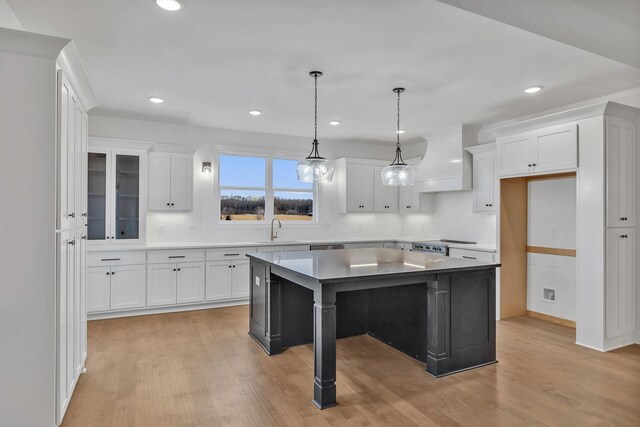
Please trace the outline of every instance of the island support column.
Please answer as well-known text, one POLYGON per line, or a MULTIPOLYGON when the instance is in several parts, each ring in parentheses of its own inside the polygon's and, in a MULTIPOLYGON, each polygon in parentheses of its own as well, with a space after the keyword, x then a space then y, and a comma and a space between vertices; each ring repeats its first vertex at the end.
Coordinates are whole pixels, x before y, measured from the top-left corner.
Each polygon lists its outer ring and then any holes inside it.
POLYGON ((321 409, 328 408, 337 405, 336 398, 336 387, 335 382, 336 374, 336 292, 329 285, 319 285, 314 291, 314 394, 313 403, 321 409))

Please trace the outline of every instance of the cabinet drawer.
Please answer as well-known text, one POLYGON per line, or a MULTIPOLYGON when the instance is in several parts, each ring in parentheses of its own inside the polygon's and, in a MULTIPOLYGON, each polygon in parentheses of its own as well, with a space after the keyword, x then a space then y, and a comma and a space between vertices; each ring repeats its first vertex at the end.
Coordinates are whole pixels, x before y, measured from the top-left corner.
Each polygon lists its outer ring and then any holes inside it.
POLYGON ((216 261, 234 259, 246 259, 246 253, 254 253, 258 251, 256 247, 243 247, 241 248, 224 248, 206 251, 206 261, 216 261))
POLYGON ((151 264, 171 263, 192 262, 204 262, 205 254, 203 250, 158 250, 148 252, 148 263, 151 264))
POLYGON ((471 259, 483 262, 487 262, 491 263, 494 262, 494 253, 490 252, 478 251, 461 249, 451 248, 449 254, 450 257, 469 259, 471 259))
POLYGON ((140 265, 146 263, 146 252, 142 251, 129 251, 125 252, 119 251, 112 251, 108 252, 87 252, 87 265, 90 267, 108 266, 127 265, 140 265))

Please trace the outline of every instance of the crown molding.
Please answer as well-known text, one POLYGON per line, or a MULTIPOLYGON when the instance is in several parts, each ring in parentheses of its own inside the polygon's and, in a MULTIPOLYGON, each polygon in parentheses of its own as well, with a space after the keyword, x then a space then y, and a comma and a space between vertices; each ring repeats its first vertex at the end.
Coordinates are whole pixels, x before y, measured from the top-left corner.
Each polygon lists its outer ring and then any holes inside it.
POLYGON ((0 27, 0 51, 44 58, 55 59, 63 49, 71 40, 69 39, 45 35, 0 27))
POLYGON ((97 102, 95 96, 74 42, 70 41, 62 50, 57 58, 58 64, 65 74, 71 85, 74 89, 87 111, 97 106, 97 102))

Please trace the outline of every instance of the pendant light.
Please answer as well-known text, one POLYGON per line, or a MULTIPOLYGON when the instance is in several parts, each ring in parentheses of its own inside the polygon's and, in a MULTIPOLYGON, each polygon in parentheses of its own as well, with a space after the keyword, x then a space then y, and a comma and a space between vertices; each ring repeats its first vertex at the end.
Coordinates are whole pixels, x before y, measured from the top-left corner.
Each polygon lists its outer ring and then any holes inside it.
POLYGON ((312 149, 310 154, 303 160, 298 163, 296 170, 299 181, 308 183, 321 181, 328 182, 332 180, 334 169, 332 163, 319 155, 318 149, 317 130, 317 83, 318 77, 322 77, 322 72, 318 71, 311 71, 310 75, 314 80, 315 87, 314 120, 314 139, 312 143, 312 149))
POLYGON ((409 186, 414 184, 415 174, 414 169, 405 163, 402 157, 400 143, 400 136, 401 132, 400 127, 400 94, 406 89, 402 88, 394 88, 393 92, 397 94, 397 127, 396 134, 397 138, 396 143, 396 153, 393 162, 382 170, 381 174, 383 185, 388 186, 409 186))

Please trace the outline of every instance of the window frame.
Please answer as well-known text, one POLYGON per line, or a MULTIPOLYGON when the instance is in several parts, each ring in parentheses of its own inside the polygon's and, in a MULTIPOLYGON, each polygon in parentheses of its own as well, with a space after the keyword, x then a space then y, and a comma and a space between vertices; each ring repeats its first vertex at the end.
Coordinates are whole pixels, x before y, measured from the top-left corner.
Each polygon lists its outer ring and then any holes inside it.
POLYGON ((275 217, 274 213, 275 193, 280 192, 311 193, 313 202, 313 218, 310 220, 282 220, 284 225, 317 225, 319 222, 318 204, 320 187, 317 182, 313 183, 311 188, 307 189, 273 187, 273 160, 299 160, 291 155, 266 154, 262 153, 244 152, 240 153, 236 152, 225 151, 217 154, 216 161, 217 215, 218 225, 265 225, 270 226, 271 222, 275 217), (220 174, 221 173, 220 160, 224 156, 259 158, 265 161, 265 187, 253 187, 225 186, 221 185, 220 174), (265 191, 265 209, 264 220, 227 221, 222 219, 221 207, 222 195, 223 190, 252 191, 265 191))

